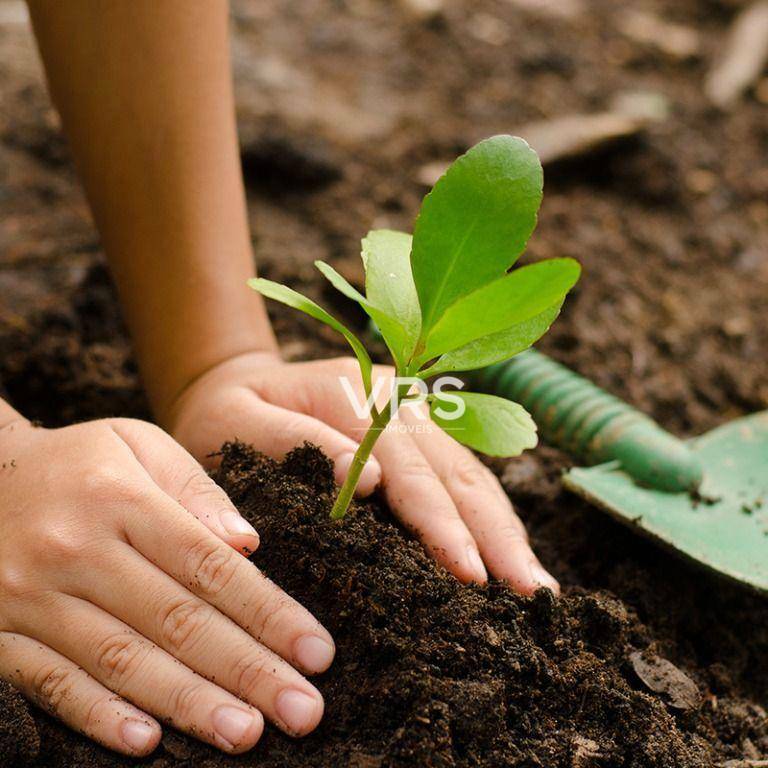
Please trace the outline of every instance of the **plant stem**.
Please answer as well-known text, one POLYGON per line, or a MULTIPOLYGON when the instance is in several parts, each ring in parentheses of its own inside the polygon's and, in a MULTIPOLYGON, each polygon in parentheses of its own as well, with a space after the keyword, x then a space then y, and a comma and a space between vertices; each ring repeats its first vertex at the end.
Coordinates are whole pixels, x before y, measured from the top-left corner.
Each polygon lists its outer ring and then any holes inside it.
MULTIPOLYGON (((378 411, 374 406, 372 414, 372 423, 354 455, 353 461, 346 479, 339 492, 331 512, 331 519, 339 520, 344 517, 352 500, 362 472, 375 444, 394 416, 400 404, 410 390, 410 384, 402 384, 397 387, 385 407, 378 411)), ((404 376, 403 371, 397 370, 397 376, 404 376)))
MULTIPOLYGON (((400 404, 410 390, 410 384, 401 384, 395 390, 386 406, 380 410, 373 409, 371 425, 355 454, 350 470, 331 511, 331 518, 335 520, 343 519, 351 502, 362 472, 376 442, 395 414, 400 404)), ((397 370, 397 376, 410 375, 407 371, 397 370)))
POLYGON ((331 512, 331 518, 335 520, 343 519, 350 504, 362 472, 376 442, 387 426, 391 418, 391 403, 379 413, 375 414, 371 425, 359 446, 355 454, 346 479, 339 492, 331 512))

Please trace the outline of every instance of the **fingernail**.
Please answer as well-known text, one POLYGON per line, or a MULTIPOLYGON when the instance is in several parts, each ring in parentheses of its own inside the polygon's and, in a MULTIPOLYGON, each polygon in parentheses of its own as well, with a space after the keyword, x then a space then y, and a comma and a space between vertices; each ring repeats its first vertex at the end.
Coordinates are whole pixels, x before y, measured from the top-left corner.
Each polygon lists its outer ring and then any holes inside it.
POLYGON ((559 594, 560 589, 559 584, 556 579, 544 569, 542 565, 536 560, 532 560, 530 566, 530 575, 533 582, 542 587, 546 587, 552 590, 555 594, 559 594))
POLYGON ((287 689, 280 693, 276 702, 276 712, 290 731, 297 734, 303 734, 312 728, 317 721, 318 703, 316 699, 306 693, 293 689, 287 689))
POLYGON ((316 635, 305 635, 296 640, 294 655, 298 664, 311 673, 317 673, 325 671, 332 663, 335 653, 334 647, 322 638, 316 635))
POLYGON ((235 512, 227 512, 221 515, 221 523, 229 535, 235 536, 244 535, 258 537, 258 534, 254 527, 250 524, 241 516, 235 512))
POLYGON ((475 580, 479 583, 485 583, 488 577, 486 569, 479 552, 476 547, 469 545, 466 550, 467 562, 470 569, 476 576, 475 580))
POLYGON ((215 731, 224 741, 233 747, 240 746, 249 730, 253 727, 255 719, 253 714, 245 710, 230 706, 219 706, 213 713, 212 718, 215 731))
POLYGON ((121 726, 121 736, 123 741, 130 750, 136 753, 145 754, 151 746, 157 735, 156 730, 151 724, 135 719, 128 719, 123 722, 121 726))

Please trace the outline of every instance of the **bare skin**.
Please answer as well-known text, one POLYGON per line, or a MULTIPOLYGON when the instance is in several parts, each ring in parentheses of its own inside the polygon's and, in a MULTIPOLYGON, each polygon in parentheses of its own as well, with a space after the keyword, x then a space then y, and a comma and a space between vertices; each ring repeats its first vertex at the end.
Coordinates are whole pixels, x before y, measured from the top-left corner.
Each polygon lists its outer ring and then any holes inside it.
POLYGON ((33 427, 5 404, 0 410, 0 481, 3 487, 0 520, 0 675, 75 728, 108 747, 132 755, 146 755, 157 745, 161 734, 156 717, 233 754, 254 746, 263 731, 262 713, 287 732, 301 736, 316 727, 323 713, 323 697, 297 670, 313 674, 328 668, 335 652, 330 634, 304 609, 273 585, 242 555, 258 547, 258 536, 194 459, 158 427, 133 420, 102 420, 51 431, 33 427))
MULTIPOLYGON (((158 745, 161 720, 233 754, 247 750, 260 739, 264 716, 294 736, 311 732, 323 714, 322 697, 302 675, 324 671, 333 660, 333 640, 309 613, 266 580, 242 555, 258 546, 258 537, 202 469, 208 455, 234 435, 277 457, 306 439, 317 443, 333 458, 342 481, 365 424, 349 407, 338 376, 358 380, 354 363, 344 359, 292 364, 281 361, 262 300, 244 286, 254 270, 236 138, 225 1, 149 0, 29 0, 53 99, 61 114, 115 280, 159 427, 130 420, 104 420, 51 431, 32 427, 6 403, 0 405, 0 676, 106 747, 134 756, 146 755, 158 745)), ((438 561, 464 582, 506 578, 521 593, 558 585, 539 565, 508 499, 492 474, 467 451, 435 427, 427 434, 394 430, 382 436, 362 477, 361 496, 381 485, 395 514, 416 533, 438 561)))

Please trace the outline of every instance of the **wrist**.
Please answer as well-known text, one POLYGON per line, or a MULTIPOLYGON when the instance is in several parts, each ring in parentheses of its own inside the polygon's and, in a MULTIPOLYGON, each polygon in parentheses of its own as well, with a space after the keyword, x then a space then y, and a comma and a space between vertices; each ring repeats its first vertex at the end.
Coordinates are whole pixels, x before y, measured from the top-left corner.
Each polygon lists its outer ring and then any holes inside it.
POLYGON ((160 409, 155 409, 154 413, 157 423, 173 436, 177 425, 184 414, 188 412, 190 403, 197 402, 209 392, 217 393, 231 381, 244 381, 248 373, 283 362, 276 342, 255 344, 248 349, 233 352, 220 358, 191 377, 177 390, 172 398, 160 409))
POLYGON ((145 388, 153 414, 159 424, 167 424, 168 414, 183 392, 208 372, 229 360, 250 353, 278 354, 278 346, 263 303, 243 284, 243 291, 227 292, 217 297, 203 294, 198 302, 184 301, 173 311, 163 312, 148 328, 132 322, 132 334, 145 388))

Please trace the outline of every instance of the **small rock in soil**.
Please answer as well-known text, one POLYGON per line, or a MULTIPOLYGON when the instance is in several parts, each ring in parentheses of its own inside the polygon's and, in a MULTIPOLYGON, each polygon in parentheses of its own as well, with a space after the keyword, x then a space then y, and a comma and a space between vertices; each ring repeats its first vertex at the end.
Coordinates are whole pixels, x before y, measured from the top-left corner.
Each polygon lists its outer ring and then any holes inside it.
POLYGON ((486 13, 477 13, 468 20, 467 25, 467 30, 473 37, 481 42, 496 46, 501 46, 508 42, 511 36, 509 26, 497 17, 486 13))
POLYGON ((444 4, 443 0, 400 0, 401 5, 405 11, 417 19, 425 21, 430 21, 434 20, 442 15, 444 10, 444 4))

